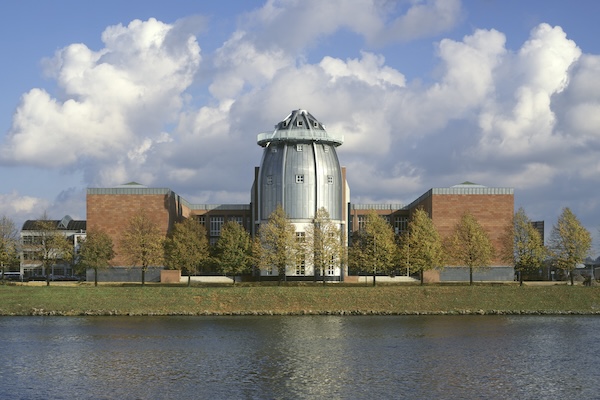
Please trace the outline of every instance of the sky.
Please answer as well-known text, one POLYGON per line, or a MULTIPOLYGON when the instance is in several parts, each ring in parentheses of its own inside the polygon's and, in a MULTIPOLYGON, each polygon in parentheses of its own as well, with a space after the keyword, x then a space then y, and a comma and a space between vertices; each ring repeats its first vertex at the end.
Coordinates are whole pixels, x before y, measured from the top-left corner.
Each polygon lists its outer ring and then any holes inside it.
POLYGON ((532 220, 545 220, 547 235, 565 206, 570 208, 594 236, 600 226, 600 23, 600 2, 593 0, 395 0, 285 0, 173 1, 143 0, 88 2, 60 0, 49 2, 7 0, 0 3, 0 80, 0 213, 18 223, 46 214, 58 220, 67 214, 85 220, 85 190, 89 187, 110 187, 133 181, 152 187, 168 187, 194 204, 249 203, 254 167, 259 165, 263 149, 256 144, 257 133, 268 132, 294 109, 307 109, 334 134, 344 135, 344 144, 337 150, 341 165, 346 166, 352 203, 410 203, 432 187, 447 187, 467 181, 491 187, 513 187, 515 192, 515 211, 522 206, 532 220))

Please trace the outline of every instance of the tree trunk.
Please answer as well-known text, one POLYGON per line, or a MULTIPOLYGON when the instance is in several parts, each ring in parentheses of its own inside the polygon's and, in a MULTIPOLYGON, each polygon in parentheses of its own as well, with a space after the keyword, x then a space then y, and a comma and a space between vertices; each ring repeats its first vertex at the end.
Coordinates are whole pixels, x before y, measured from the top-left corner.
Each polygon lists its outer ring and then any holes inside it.
POLYGON ((469 269, 470 285, 473 285, 473 267, 470 266, 469 269))
POLYGON ((523 286, 523 275, 522 271, 519 271, 519 280, 520 286, 523 286))
POLYGON ((97 288, 98 284, 98 272, 97 268, 94 268, 94 284, 97 288))
POLYGON ((191 285, 191 275, 188 271, 188 279, 187 286, 190 287, 191 285))
POLYGON ((573 271, 570 271, 569 275, 570 274, 571 287, 572 286, 574 285, 574 276, 573 271))
POLYGON ((424 272, 421 268, 420 275, 420 284, 423 285, 424 283, 424 272))
POLYGON ((145 285, 145 268, 142 268, 142 287, 146 286, 145 285))

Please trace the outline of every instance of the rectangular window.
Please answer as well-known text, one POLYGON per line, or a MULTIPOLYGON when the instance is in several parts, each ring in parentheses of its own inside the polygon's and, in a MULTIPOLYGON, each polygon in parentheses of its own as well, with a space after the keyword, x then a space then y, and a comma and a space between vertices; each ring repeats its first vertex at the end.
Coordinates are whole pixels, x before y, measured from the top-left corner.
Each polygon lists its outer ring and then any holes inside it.
POLYGON ((408 216, 396 216, 395 218, 394 229, 396 234, 400 234, 406 231, 408 227, 408 216))
POLYGON ((272 153, 276 153, 277 151, 277 147, 271 146, 271 151, 272 153))
POLYGON ((214 237, 216 236, 220 236, 220 234, 221 228, 224 222, 224 217, 222 216, 215 216, 210 218, 210 236, 214 237))
POLYGON ((328 145, 323 145, 323 149, 325 153, 328 153, 329 151, 329 149, 328 145))
POLYGON ((296 175, 296 183, 300 184, 304 183, 304 175, 296 175))
POLYGON ((205 216, 198 216, 197 219, 199 223, 203 226, 205 226, 206 221, 205 220, 205 216))
POLYGON ((366 226, 367 215, 359 215, 358 218, 358 229, 360 230, 364 230, 366 226))
POLYGON ((297 126, 303 126, 303 121, 301 120, 297 120, 297 126))
POLYGON ((303 151, 303 145, 301 144, 297 144, 296 147, 296 151, 300 152, 303 151))
POLYGON ((332 175, 328 175, 327 178, 327 183, 331 185, 332 183, 333 185, 333 177, 332 175))
POLYGON ((266 184, 268 185, 272 185, 273 181, 273 179, 272 175, 268 175, 266 179, 266 184))
POLYGON ((303 243, 304 243, 306 239, 305 232, 296 232, 296 242, 303 243))
POLYGON ((333 256, 331 256, 330 262, 329 262, 327 270, 327 275, 331 276, 335 274, 335 257, 333 256))
POLYGON ((237 223, 241 226, 244 226, 243 221, 244 223, 243 218, 244 220, 243 216, 231 216, 230 218, 229 216, 229 221, 232 221, 237 223))
POLYGON ((305 260, 304 255, 300 255, 297 257, 296 268, 296 275, 305 275, 305 260))

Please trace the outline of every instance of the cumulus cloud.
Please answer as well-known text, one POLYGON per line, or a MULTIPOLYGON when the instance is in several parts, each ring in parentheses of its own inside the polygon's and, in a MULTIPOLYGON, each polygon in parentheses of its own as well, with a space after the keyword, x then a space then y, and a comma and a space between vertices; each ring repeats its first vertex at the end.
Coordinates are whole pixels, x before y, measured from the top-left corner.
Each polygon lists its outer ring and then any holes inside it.
MULTIPOLYGON (((45 167, 62 167, 85 164, 90 160, 129 165, 138 163, 142 153, 157 143, 165 142, 163 126, 176 121, 183 104, 183 92, 191 83, 200 62, 200 49, 194 36, 182 37, 174 26, 151 19, 147 21, 134 20, 126 26, 120 25, 108 27, 102 34, 104 48, 95 52, 83 44, 73 44, 57 51, 53 58, 46 61, 46 73, 55 79, 61 96, 53 97, 43 89, 33 89, 24 95, 13 119, 13 124, 0 153, 3 161, 45 167), (172 40, 170 34, 177 34, 181 40, 172 40)), ((114 183, 113 178, 106 181, 98 180, 98 176, 88 176, 94 181, 101 184, 114 183)))
MULTIPOLYGON (((534 192, 550 194, 554 191, 597 185, 600 178, 600 117, 600 56, 583 53, 560 27, 540 23, 517 49, 506 48, 506 34, 492 29, 477 29, 460 39, 442 38, 434 44, 438 64, 429 83, 408 80, 402 71, 390 65, 376 47, 426 37, 436 37, 456 25, 463 15, 459 1, 414 1, 400 2, 370 1, 270 0, 261 8, 243 17, 235 32, 211 54, 202 54, 194 32, 204 21, 168 24, 153 19, 108 27, 102 35, 103 47, 95 51, 80 43, 59 50, 45 65, 48 75, 57 81, 57 94, 37 87, 24 94, 0 153, 3 162, 83 171, 87 185, 113 185, 134 180, 149 185, 170 187, 191 201, 202 203, 248 203, 254 167, 259 164, 262 150, 256 144, 256 134, 269 130, 293 109, 306 108, 333 133, 345 135, 345 143, 337 150, 342 164, 347 165, 353 201, 409 202, 431 187, 447 186, 468 180, 487 185, 515 187, 521 199, 530 199, 534 192), (310 63, 307 56, 318 40, 335 36, 339 31, 348 31, 360 38, 347 58, 325 55, 310 63)), ((552 214, 561 202, 537 204, 552 214)), ((585 208, 589 213, 598 212, 593 205, 585 208)))
POLYGON ((374 0, 358 1, 334 0, 325 2, 318 0, 269 0, 262 8, 246 15, 243 29, 261 48, 274 46, 294 53, 314 44, 319 38, 333 34, 342 29, 346 29, 362 37, 367 43, 378 45, 413 40, 418 38, 429 37, 442 33, 452 28, 461 20, 462 14, 460 0, 443 0, 389 1, 374 0))

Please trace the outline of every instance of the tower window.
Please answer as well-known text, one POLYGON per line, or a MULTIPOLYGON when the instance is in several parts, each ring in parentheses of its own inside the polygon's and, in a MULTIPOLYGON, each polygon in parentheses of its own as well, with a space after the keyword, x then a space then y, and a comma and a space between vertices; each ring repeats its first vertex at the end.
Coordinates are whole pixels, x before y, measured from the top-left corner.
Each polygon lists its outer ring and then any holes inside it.
POLYGON ((297 144, 296 147, 296 151, 300 152, 303 151, 303 145, 301 144, 297 144))
POLYGON ((303 126, 303 121, 301 120, 297 120, 297 126, 303 126))
POLYGON ((296 183, 300 184, 303 183, 304 183, 304 175, 296 175, 295 177, 296 183))
POLYGON ((268 185, 272 185, 273 181, 273 179, 272 175, 268 175, 266 178, 266 184, 268 185))
POLYGON ((271 151, 272 153, 276 153, 277 151, 277 147, 271 147, 271 151))
POLYGON ((329 184, 333 184, 333 177, 332 175, 328 175, 327 178, 327 183, 329 184))
POLYGON ((319 122, 315 121, 314 120, 313 125, 315 128, 318 128, 318 123, 319 122))
POLYGON ((328 153, 329 151, 329 147, 327 145, 323 145, 323 149, 325 153, 328 153))

